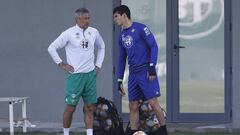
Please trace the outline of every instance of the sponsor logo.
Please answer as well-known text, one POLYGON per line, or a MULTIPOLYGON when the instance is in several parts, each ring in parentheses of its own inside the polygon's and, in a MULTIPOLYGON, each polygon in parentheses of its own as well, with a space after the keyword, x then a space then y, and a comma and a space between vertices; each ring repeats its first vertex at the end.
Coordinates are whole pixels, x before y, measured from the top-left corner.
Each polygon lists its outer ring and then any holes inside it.
POLYGON ((86 51, 89 50, 90 47, 89 42, 87 39, 82 39, 80 43, 81 48, 86 51))
POLYGON ((134 33, 135 31, 135 29, 132 29, 131 32, 134 33))
POLYGON ((144 29, 145 34, 148 36, 150 34, 150 30, 146 27, 144 29))

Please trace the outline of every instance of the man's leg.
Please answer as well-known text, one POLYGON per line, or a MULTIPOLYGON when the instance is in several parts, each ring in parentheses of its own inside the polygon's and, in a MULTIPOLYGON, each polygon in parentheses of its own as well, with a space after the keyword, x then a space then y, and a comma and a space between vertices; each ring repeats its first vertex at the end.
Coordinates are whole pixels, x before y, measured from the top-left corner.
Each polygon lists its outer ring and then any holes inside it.
POLYGON ((160 122, 160 129, 159 129, 162 134, 163 135, 168 135, 166 128, 166 121, 164 117, 164 114, 161 108, 157 99, 158 98, 151 98, 153 99, 149 99, 148 101, 152 108, 154 112, 155 112, 159 122, 160 122))
POLYGON ((94 117, 93 115, 95 106, 94 105, 97 101, 96 83, 96 71, 94 70, 85 75, 86 82, 85 87, 82 94, 83 99, 84 103, 84 107, 83 110, 84 114, 84 118, 86 129, 87 135, 93 135, 93 125, 94 117))
POLYGON ((157 117, 159 121, 161 126, 163 125, 167 125, 166 124, 163 112, 161 108, 157 99, 158 98, 151 98, 153 99, 149 99, 148 101, 151 106, 153 110, 156 114, 157 117))
POLYGON ((127 134, 127 135, 131 135, 135 132, 136 132, 138 128, 139 116, 139 105, 138 101, 130 101, 129 104, 130 114, 129 118, 130 116, 130 129, 127 134))
POLYGON ((139 123, 139 99, 142 99, 144 96, 141 91, 140 87, 137 84, 136 74, 132 73, 129 74, 128 83, 128 93, 129 105, 130 115, 129 113, 130 125, 130 129, 129 127, 126 131, 126 135, 131 135, 138 130, 139 123))
POLYGON ((160 88, 157 76, 156 76, 154 80, 149 80, 149 77, 145 75, 148 73, 148 70, 144 70, 144 71, 138 73, 137 76, 138 80, 138 84, 140 87, 146 99, 148 99, 148 101, 151 106, 153 110, 156 114, 157 118, 161 125, 159 129, 161 135, 167 135, 166 124, 165 117, 164 119, 164 114, 161 108, 157 99, 160 95, 160 88))
POLYGON ((91 104, 85 104, 83 109, 84 113, 84 121, 86 126, 87 132, 86 130, 87 134, 88 135, 93 135, 93 127, 94 115, 93 117, 94 108, 95 106, 91 104))
POLYGON ((63 126, 64 130, 63 128, 64 135, 69 135, 69 129, 71 125, 72 120, 72 116, 75 110, 76 106, 66 105, 66 106, 63 116, 63 126))
POLYGON ((80 99, 84 86, 85 83, 84 76, 86 74, 82 73, 77 73, 75 74, 69 74, 67 78, 66 83, 65 98, 66 108, 64 112, 63 120, 64 134, 65 135, 69 135, 69 128, 71 125, 72 120, 72 116, 80 99), (66 134, 65 133, 66 131, 66 134))

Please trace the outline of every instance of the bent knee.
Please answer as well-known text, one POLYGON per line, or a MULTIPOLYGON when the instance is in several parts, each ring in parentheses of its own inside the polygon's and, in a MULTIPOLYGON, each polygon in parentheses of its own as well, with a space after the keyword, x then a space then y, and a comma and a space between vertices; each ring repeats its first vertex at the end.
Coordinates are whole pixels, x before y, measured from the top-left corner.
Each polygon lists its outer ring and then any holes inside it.
POLYGON ((83 110, 84 113, 93 113, 95 106, 93 105, 84 105, 83 110))
POLYGON ((74 113, 76 108, 75 106, 67 106, 65 110, 65 112, 74 113))
POLYGON ((130 111, 138 111, 139 107, 139 103, 137 102, 131 102, 130 101, 129 106, 130 111))
POLYGON ((155 98, 148 100, 149 103, 152 108, 160 107, 159 103, 157 99, 158 98, 155 98))

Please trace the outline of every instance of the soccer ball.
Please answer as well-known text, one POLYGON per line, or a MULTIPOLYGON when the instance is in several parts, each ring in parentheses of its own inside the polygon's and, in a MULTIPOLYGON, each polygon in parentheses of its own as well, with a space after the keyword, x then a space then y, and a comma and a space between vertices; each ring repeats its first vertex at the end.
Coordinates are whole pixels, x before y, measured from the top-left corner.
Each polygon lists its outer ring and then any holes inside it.
POLYGON ((149 131, 154 131, 158 130, 159 127, 160 129, 160 124, 156 116, 156 114, 152 115, 149 119, 148 118, 146 124, 148 128, 149 129, 151 130, 149 131))
MULTIPOLYGON (((146 133, 157 131, 160 127, 160 122, 159 122, 155 113, 148 102, 144 101, 146 102, 144 102, 140 105, 139 112, 140 116, 139 121, 139 129, 145 132, 146 133)), ((166 118, 166 113, 164 109, 162 109, 165 120, 166 118)))
POLYGON ((144 132, 142 131, 138 131, 133 134, 134 135, 148 135, 144 132))
POLYGON ((104 103, 101 103, 97 105, 94 111, 94 128, 97 129, 102 129, 106 131, 110 131, 109 130, 114 127, 114 122, 112 120, 109 112, 110 110, 109 111, 109 107, 108 105, 104 103))
POLYGON ((106 131, 110 130, 113 126, 113 122, 110 118, 106 118, 108 119, 104 120, 104 124, 103 122, 104 126, 104 130, 106 131))
POLYGON ((96 108, 94 113, 95 113, 96 116, 103 118, 107 118, 108 116, 108 109, 109 109, 107 104, 98 104, 96 108))
POLYGON ((101 128, 102 124, 102 120, 100 118, 96 117, 95 116, 93 123, 93 125, 94 129, 98 129, 101 128))

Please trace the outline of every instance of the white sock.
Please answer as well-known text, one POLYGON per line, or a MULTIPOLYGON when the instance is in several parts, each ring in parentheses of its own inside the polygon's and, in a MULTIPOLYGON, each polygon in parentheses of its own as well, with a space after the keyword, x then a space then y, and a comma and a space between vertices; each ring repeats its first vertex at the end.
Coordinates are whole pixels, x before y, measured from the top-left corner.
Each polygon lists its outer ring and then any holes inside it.
POLYGON ((93 129, 86 129, 86 131, 87 135, 93 135, 93 129))
POLYGON ((64 135, 69 135, 69 128, 63 128, 63 131, 64 135))

